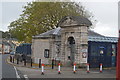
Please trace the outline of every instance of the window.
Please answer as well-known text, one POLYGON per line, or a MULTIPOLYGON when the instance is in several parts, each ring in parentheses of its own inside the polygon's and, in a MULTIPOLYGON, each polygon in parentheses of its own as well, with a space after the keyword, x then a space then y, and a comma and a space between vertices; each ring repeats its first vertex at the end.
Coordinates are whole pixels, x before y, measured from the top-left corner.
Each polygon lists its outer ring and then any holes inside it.
POLYGON ((112 44, 112 56, 116 56, 116 45, 114 44, 112 44))
POLYGON ((44 56, 45 58, 49 58, 49 51, 50 50, 46 49, 44 51, 44 56))

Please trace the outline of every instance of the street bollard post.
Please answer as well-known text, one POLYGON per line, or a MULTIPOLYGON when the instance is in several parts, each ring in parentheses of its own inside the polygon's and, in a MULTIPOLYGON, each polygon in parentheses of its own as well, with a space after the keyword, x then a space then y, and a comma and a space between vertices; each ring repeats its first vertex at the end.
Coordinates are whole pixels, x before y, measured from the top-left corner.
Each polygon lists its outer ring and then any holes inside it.
POLYGON ((24 61, 24 66, 26 66, 26 58, 24 61))
POLYGON ((19 58, 17 58, 17 64, 19 64, 19 58))
POLYGON ((52 59, 52 69, 54 69, 54 59, 52 59))
POLYGON ((73 71, 74 75, 76 72, 76 64, 74 62, 73 71))
POLYGON ((31 60, 31 68, 32 66, 32 58, 31 60))
POLYGON ((102 68, 103 66, 101 62, 100 67, 100 73, 102 73, 102 68))
POLYGON ((58 74, 61 74, 60 69, 60 62, 58 65, 58 74))
POLYGON ((91 64, 87 63, 87 73, 90 73, 89 66, 91 64))
POLYGON ((12 57, 10 55, 10 62, 12 62, 12 57))
POLYGON ((54 61, 55 63, 55 67, 56 65, 56 57, 54 61))
POLYGON ((44 75, 44 64, 42 64, 42 71, 41 75, 44 75))
POLYGON ((39 59, 39 68, 41 68, 41 59, 39 59))
POLYGON ((13 64, 14 62, 14 56, 13 58, 13 64))

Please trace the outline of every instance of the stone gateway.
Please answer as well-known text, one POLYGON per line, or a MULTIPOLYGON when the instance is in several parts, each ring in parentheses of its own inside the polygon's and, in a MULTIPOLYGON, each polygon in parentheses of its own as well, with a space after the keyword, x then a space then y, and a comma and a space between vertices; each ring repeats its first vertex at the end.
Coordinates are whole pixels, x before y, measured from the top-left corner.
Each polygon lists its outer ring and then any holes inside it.
POLYGON ((62 18, 58 24, 57 25, 58 28, 54 29, 38 35, 34 36, 33 35, 32 46, 32 58, 34 58, 34 62, 37 63, 38 63, 39 60, 37 59, 41 59, 43 64, 51 64, 52 59, 53 59, 57 62, 59 61, 65 66, 70 66, 74 64, 72 63, 75 63, 81 66, 85 66, 88 61, 88 41, 94 39, 93 37, 105 37, 101 35, 90 30, 89 29, 89 28, 92 24, 88 19, 81 16, 67 16, 63 18, 62 18))

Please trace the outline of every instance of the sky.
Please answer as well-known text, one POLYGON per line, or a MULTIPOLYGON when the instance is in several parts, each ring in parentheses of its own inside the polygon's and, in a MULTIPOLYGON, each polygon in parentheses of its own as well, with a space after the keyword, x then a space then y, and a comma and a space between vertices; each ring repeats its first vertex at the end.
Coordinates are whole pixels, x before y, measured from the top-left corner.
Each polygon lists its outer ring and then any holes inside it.
MULTIPOLYGON (((94 17, 95 21, 96 19, 97 21, 95 28, 93 29, 94 31, 103 35, 113 37, 117 37, 118 35, 118 1, 116 0, 113 1, 115 2, 108 0, 110 1, 105 0, 107 1, 102 0, 104 1, 98 0, 93 0, 85 2, 85 1, 86 0, 82 1, 82 5, 85 6, 85 10, 86 9, 92 13, 94 17)), ((11 22, 19 18, 20 16, 18 15, 22 14, 23 9, 23 5, 24 7, 28 1, 31 2, 29 1, 33 1, 31 0, 25 0, 21 2, 20 0, 2 0, 0 3, 0 13, 3 13, 1 14, 0 15, 0 30, 4 31, 8 31, 8 26, 10 23, 11 22)), ((79 0, 75 0, 77 1, 79 0)))
POLYGON ((113 37, 111 36, 117 37, 118 35, 118 3, 116 2, 86 2, 82 4, 86 7, 87 11, 88 9, 91 13, 92 12, 93 15, 95 20, 97 20, 97 22, 94 29, 93 28, 94 31, 106 36, 110 36, 113 37))

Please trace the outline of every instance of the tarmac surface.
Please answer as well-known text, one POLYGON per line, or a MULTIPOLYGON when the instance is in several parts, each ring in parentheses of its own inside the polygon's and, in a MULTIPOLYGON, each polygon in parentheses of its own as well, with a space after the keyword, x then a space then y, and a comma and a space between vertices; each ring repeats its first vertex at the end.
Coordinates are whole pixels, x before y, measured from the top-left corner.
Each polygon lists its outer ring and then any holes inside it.
POLYGON ((10 54, 5 54, 0 56, 2 56, 2 78, 18 78, 16 76, 16 72, 13 65, 7 63, 7 61, 6 61, 9 55, 10 54))

